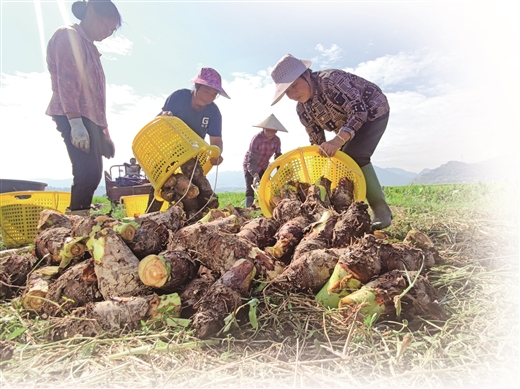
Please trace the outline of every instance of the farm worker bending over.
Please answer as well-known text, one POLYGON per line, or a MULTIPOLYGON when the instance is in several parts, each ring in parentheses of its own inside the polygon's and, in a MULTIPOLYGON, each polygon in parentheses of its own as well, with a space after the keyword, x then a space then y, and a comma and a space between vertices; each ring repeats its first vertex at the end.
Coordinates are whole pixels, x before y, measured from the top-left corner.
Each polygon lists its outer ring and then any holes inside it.
POLYGON ((102 156, 113 158, 115 151, 114 145, 109 135, 106 117, 106 93, 105 76, 100 59, 101 55, 94 44, 94 41, 102 41, 113 34, 121 25, 122 19, 115 5, 110 1, 77 1, 72 4, 72 12, 81 23, 59 28, 50 39, 47 49, 47 63, 51 78, 52 96, 46 114, 52 117, 64 140, 72 164, 73 182, 71 189, 71 202, 67 212, 79 215, 88 215, 94 194, 102 176, 102 156))
POLYGON ((373 213, 372 225, 373 229, 382 229, 391 225, 392 215, 374 169, 371 163, 371 157, 388 123, 390 108, 386 97, 378 86, 358 76, 341 70, 333 69, 313 72, 310 68, 311 61, 297 59, 288 53, 278 61, 271 73, 276 88, 272 105, 276 104, 285 94, 291 99, 298 102, 296 107, 297 113, 309 136, 311 144, 320 146, 320 154, 324 156, 333 156, 338 149, 349 155, 360 167, 364 175, 366 183, 367 200, 373 213), (337 135, 330 141, 326 140, 324 131, 332 131, 337 135))
POLYGON ((281 139, 275 134, 279 131, 288 132, 275 116, 272 114, 252 127, 258 127, 264 129, 255 135, 254 134, 249 147, 244 157, 243 166, 246 185, 246 208, 251 207, 254 201, 254 191, 252 187, 258 184, 269 164, 270 159, 273 155, 276 160, 281 154, 281 139))
MULTIPOLYGON (((190 81, 194 83, 193 89, 180 89, 172 93, 166 100, 159 116, 165 115, 178 117, 203 139, 209 134, 209 144, 219 147, 221 154, 218 158, 213 158, 209 161, 214 165, 219 165, 223 162, 222 117, 219 109, 214 100, 220 95, 226 98, 230 98, 223 88, 220 74, 212 68, 206 67, 201 68, 197 76, 190 81)), ((148 212, 151 212, 160 210, 162 203, 153 198, 153 188, 149 199, 148 212)))

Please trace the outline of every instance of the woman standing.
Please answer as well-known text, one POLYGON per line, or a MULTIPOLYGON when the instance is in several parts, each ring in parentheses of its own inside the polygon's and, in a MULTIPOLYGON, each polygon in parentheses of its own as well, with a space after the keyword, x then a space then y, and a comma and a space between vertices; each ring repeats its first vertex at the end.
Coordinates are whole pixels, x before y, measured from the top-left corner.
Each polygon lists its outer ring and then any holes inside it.
POLYGON ((102 177, 102 156, 113 158, 115 151, 114 145, 109 135, 106 117, 106 89, 105 76, 100 60, 101 56, 93 41, 101 41, 110 36, 121 26, 122 19, 115 5, 109 0, 87 0, 72 3, 72 13, 81 23, 62 27, 57 30, 49 41, 47 49, 47 63, 51 78, 53 93, 46 114, 52 117, 63 138, 72 164, 73 182, 71 189, 71 202, 69 208, 69 213, 88 216, 94 193, 102 177))
POLYGON ((367 200, 373 212, 372 227, 376 229, 382 229, 391 225, 392 215, 374 169, 371 163, 371 157, 388 123, 390 108, 386 97, 378 86, 356 75, 336 69, 313 72, 310 68, 311 62, 307 60, 299 60, 288 53, 275 66, 271 74, 276 86, 273 105, 277 103, 285 94, 292 100, 297 101, 297 113, 309 136, 311 144, 320 145, 320 154, 324 156, 332 156, 340 149, 351 157, 360 167, 364 175, 366 183, 367 200), (333 131, 337 136, 327 142, 324 131, 333 131))

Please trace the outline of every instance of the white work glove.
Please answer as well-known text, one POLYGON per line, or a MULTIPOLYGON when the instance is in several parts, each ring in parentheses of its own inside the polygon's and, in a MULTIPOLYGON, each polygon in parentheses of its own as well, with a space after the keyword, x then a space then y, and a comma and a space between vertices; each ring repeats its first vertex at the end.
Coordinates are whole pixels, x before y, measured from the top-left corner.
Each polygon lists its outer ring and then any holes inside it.
POLYGON ((71 128, 71 143, 76 147, 81 150, 85 152, 89 152, 90 148, 90 140, 88 132, 81 118, 73 118, 69 120, 71 128))
POLYGON ((253 176, 253 186, 256 187, 259 185, 260 178, 258 173, 255 173, 253 176))

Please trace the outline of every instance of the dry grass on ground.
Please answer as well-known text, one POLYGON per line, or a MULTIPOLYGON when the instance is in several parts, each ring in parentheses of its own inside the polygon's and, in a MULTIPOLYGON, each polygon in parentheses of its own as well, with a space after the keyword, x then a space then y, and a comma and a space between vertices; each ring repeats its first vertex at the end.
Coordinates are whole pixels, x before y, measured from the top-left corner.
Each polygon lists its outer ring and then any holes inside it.
POLYGON ((519 346, 518 309, 518 197, 514 197, 514 207, 502 205, 512 203, 492 195, 485 206, 464 210, 447 208, 439 212, 410 215, 407 209, 394 206, 395 222, 389 232, 396 237, 402 237, 412 227, 419 228, 430 236, 446 261, 445 265, 432 269, 428 276, 440 294, 440 302, 450 316, 445 322, 424 320, 418 317, 408 320, 387 318, 374 323, 322 307, 310 296, 300 295, 260 297, 257 313, 259 327, 256 331, 246 319, 239 328, 208 341, 199 341, 184 330, 166 329, 154 330, 143 326, 141 331, 118 338, 76 338, 53 343, 47 342, 49 322, 29 317, 14 303, 0 305, 0 330, 5 344, 15 349, 11 359, 0 362, 0 384, 1 388, 90 388, 94 387, 125 388, 194 388, 213 387, 246 388, 321 387, 334 388, 357 387, 518 387, 519 346))

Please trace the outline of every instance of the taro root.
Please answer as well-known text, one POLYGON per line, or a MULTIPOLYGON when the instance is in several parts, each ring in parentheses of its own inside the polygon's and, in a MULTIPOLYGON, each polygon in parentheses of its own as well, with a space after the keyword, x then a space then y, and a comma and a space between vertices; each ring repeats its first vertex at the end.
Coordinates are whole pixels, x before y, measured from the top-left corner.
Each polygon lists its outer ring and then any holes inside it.
POLYGON ((94 259, 95 271, 98 281, 98 287, 100 292, 105 300, 109 299, 112 296, 124 297, 133 296, 137 296, 151 293, 151 289, 143 284, 139 278, 138 272, 139 260, 132 252, 125 243, 120 236, 110 229, 103 229, 90 238, 87 244, 91 252, 94 259))
POLYGON ((366 236, 345 248, 338 261, 330 278, 320 292, 317 294, 316 299, 326 306, 333 308, 337 307, 340 299, 358 289, 372 278, 379 275, 381 271, 381 260, 379 251, 379 247, 374 236, 370 235, 366 236))
POLYGON ((338 303, 339 308, 349 308, 348 311, 357 310, 364 316, 370 316, 377 320, 381 315, 395 313, 399 318, 403 305, 409 310, 421 314, 424 318, 431 319, 444 319, 446 315, 436 300, 436 293, 426 277, 421 275, 416 272, 410 272, 406 273, 398 270, 393 270, 377 277, 356 291, 342 298, 338 303), (401 305, 401 301, 406 303, 401 305))
POLYGON ((381 260, 382 272, 387 272, 396 269, 412 271, 420 270, 421 268, 428 269, 443 262, 442 258, 431 251, 425 250, 404 243, 398 242, 393 244, 385 243, 381 243, 379 247, 381 260))
POLYGON ((280 227, 278 222, 272 218, 267 218, 262 216, 252 219, 242 226, 237 235, 245 238, 249 240, 254 244, 261 249, 263 249, 268 246, 273 246, 276 242, 274 236, 279 228, 280 227))
POLYGON ((216 280, 211 277, 198 276, 198 277, 193 279, 185 286, 180 294, 180 296, 182 303, 182 308, 181 313, 182 317, 187 318, 191 317, 196 311, 195 307, 202 298, 206 293, 211 286, 216 280))
POLYGON ((69 268, 54 281, 50 284, 46 296, 46 300, 43 304, 42 311, 51 316, 61 316, 67 313, 72 309, 82 306, 90 302, 100 301, 102 298, 97 286, 97 280, 92 259, 90 259, 79 263, 69 268))
POLYGON ((189 254, 183 251, 164 251, 157 255, 148 255, 139 262, 138 271, 139 277, 143 284, 163 291, 169 293, 177 292, 179 288, 189 282, 197 275, 198 265, 191 258, 189 254))
POLYGON ((285 268, 283 272, 270 283, 266 288, 274 288, 282 291, 291 292, 310 292, 314 294, 320 290, 330 277, 341 253, 343 249, 318 249, 303 254, 296 258, 285 268))
MULTIPOLYGON (((412 229, 407 234, 403 242, 405 244, 417 247, 421 249, 425 252, 427 257, 432 258, 433 257, 434 264, 439 265, 444 263, 444 259, 440 255, 438 251, 431 240, 427 235, 422 232, 418 230, 412 229)), ((431 259, 430 260, 427 262, 431 262, 431 259)))
POLYGON ((63 227, 52 228, 46 229, 36 235, 35 240, 35 250, 36 256, 40 259, 46 257, 48 265, 59 265, 64 268, 74 259, 81 259, 84 255, 86 251, 86 246, 82 238, 73 238, 71 235, 71 229, 63 227))
POLYGON ((174 188, 175 192, 181 197, 184 197, 189 199, 193 199, 198 196, 200 192, 198 187, 191 182, 189 178, 181 174, 176 174, 176 184, 174 188))
POLYGON ((41 211, 39 220, 37 226, 37 231, 41 232, 42 231, 49 228, 63 227, 71 230, 75 220, 82 217, 75 215, 66 215, 62 213, 55 210, 45 209, 41 211))
POLYGON ((199 188, 200 192, 199 198, 200 200, 200 205, 210 209, 214 209, 219 208, 218 197, 213 190, 209 181, 204 174, 202 167, 197 159, 193 158, 184 163, 181 167, 181 169, 185 176, 192 178, 192 182, 199 188))
POLYGON ((368 212, 368 205, 363 202, 353 202, 347 211, 339 215, 337 222, 334 228, 332 247, 339 248, 349 246, 357 238, 361 237, 366 233, 371 233, 372 231, 370 216, 368 212))
POLYGON ((59 266, 45 266, 47 267, 39 268, 30 274, 27 282, 27 286, 22 295, 22 304, 25 309, 40 312, 41 310, 50 286, 53 281, 53 279, 57 277, 59 273, 59 266))
POLYGON ((326 189, 322 186, 318 185, 311 185, 308 189, 307 197, 305 201, 301 206, 301 213, 310 219, 314 221, 318 221, 321 217, 323 213, 327 210, 327 206, 325 205, 325 201, 327 197, 326 189))
POLYGON ((338 216, 332 210, 326 210, 322 215, 320 220, 310 225, 302 240, 299 242, 294 251, 293 260, 295 259, 304 253, 312 250, 330 248, 332 240, 333 232, 338 216))
POLYGON ((429 252, 400 242, 391 244, 381 242, 374 235, 366 234, 363 238, 359 239, 345 249, 339 259, 333 274, 325 286, 317 295, 317 300, 330 307, 336 307, 340 298, 348 295, 381 274, 394 270, 419 271, 423 269, 427 270, 436 264, 436 258, 429 252))
POLYGON ((51 330, 51 339, 55 341, 79 336, 86 337, 93 337, 106 332, 116 334, 127 332, 141 328, 144 321, 161 319, 166 311, 176 317, 180 309, 180 300, 178 295, 175 293, 170 295, 164 295, 160 297, 155 294, 144 296, 123 298, 115 297, 105 301, 90 303, 73 311, 71 316, 58 320, 51 330))
POLYGON ((350 206, 354 201, 354 184, 351 180, 346 177, 341 177, 338 181, 337 185, 332 191, 331 199, 331 203, 336 212, 341 213, 347 211, 350 206))
POLYGON ((175 233, 172 237, 167 250, 177 250, 186 251, 191 255, 193 259, 197 260, 204 266, 216 272, 222 274, 231 268, 238 259, 246 258, 252 260, 257 268, 257 274, 269 279, 271 279, 281 272, 283 265, 248 240, 233 233, 227 232, 220 227, 216 223, 222 220, 215 220, 217 221, 206 223, 199 223, 189 226, 184 227, 175 233))
POLYGON ((26 285, 28 275, 38 262, 38 258, 29 253, 27 254, 13 254, 0 258, 0 299, 8 299, 17 295, 21 292, 22 287, 26 285))
POLYGON ((272 246, 266 247, 265 251, 271 254, 275 258, 285 263, 289 263, 296 247, 300 242, 304 235, 305 230, 310 223, 308 219, 302 216, 299 216, 284 223, 277 232, 274 237, 276 239, 276 243, 272 246))
POLYGON ((137 258, 141 259, 152 254, 157 254, 165 249, 171 233, 175 232, 184 224, 183 216, 184 214, 182 209, 176 205, 170 207, 164 212, 157 212, 141 215, 135 220, 139 227, 132 241, 126 243, 137 258))
POLYGON ((242 303, 242 299, 248 296, 252 280, 255 275, 255 265, 251 260, 245 259, 240 259, 213 284, 209 288, 202 299, 195 306, 196 312, 193 317, 192 327, 195 335, 200 338, 205 338, 216 334, 225 325, 224 320, 227 315, 234 312, 242 303))
POLYGON ((135 222, 123 222, 104 215, 98 215, 100 216, 81 217, 77 217, 74 222, 72 229, 72 236, 77 238, 88 237, 94 232, 94 233, 104 228, 111 228, 121 236, 126 243, 132 241, 135 236, 138 226, 135 222))
POLYGON ((297 187, 286 185, 281 188, 281 199, 273 210, 272 217, 282 225, 290 220, 302 215, 301 207, 302 203, 297 193, 297 187))

